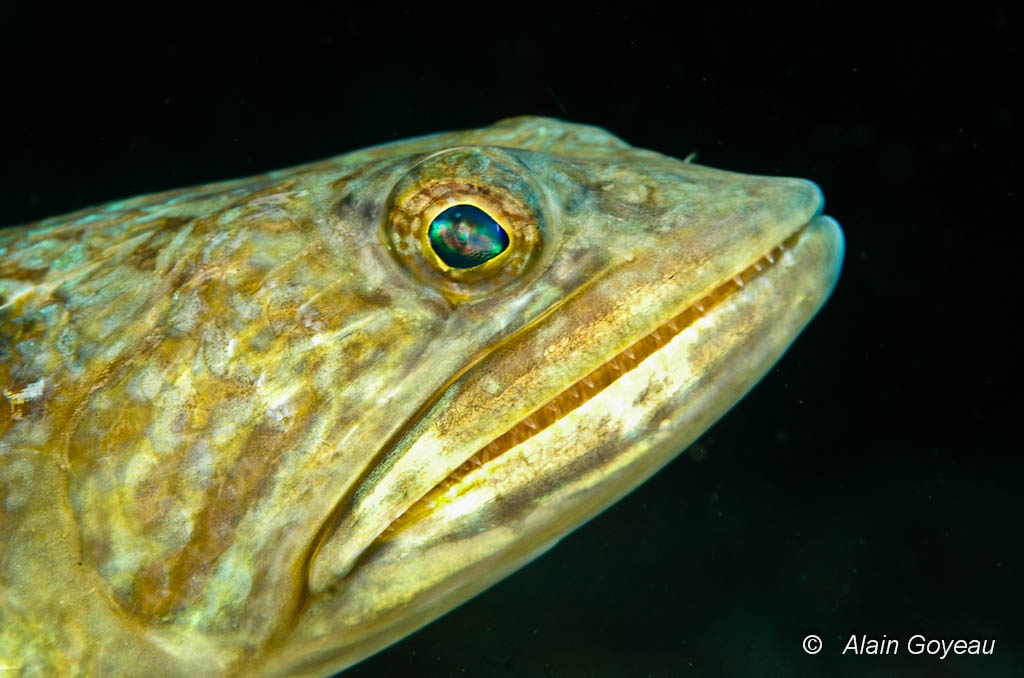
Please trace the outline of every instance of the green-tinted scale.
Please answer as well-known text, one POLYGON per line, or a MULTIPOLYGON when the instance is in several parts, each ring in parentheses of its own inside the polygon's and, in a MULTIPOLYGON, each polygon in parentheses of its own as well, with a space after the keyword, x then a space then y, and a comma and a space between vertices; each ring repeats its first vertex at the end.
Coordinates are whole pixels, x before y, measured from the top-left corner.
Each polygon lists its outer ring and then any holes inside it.
POLYGON ((472 205, 461 204, 450 207, 436 216, 431 223, 428 230, 428 237, 430 245, 439 258, 448 266, 465 269, 478 266, 494 258, 506 249, 509 244, 508 234, 495 220, 482 210, 472 205))

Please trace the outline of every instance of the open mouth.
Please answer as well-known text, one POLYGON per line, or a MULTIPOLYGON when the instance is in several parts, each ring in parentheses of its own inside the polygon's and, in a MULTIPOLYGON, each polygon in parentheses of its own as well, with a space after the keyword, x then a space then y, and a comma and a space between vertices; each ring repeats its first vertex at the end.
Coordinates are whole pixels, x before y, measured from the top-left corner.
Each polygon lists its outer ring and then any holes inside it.
POLYGON ((786 251, 794 247, 808 226, 808 222, 740 272, 716 286, 693 303, 550 399, 540 407, 477 451, 385 528, 377 540, 386 539, 434 508, 448 493, 458 493, 458 487, 465 478, 518 445, 536 435, 588 401, 630 371, 727 298, 772 268, 783 256, 786 251))

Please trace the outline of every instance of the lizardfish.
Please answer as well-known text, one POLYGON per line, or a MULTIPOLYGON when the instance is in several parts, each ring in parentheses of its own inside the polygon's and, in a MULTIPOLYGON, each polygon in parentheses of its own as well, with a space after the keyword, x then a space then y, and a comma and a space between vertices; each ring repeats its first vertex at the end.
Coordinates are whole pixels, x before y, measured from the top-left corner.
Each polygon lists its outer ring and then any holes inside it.
POLYGON ((524 565, 673 459, 761 378, 825 301, 837 280, 844 240, 813 182, 729 173, 634 148, 599 128, 526 116, 482 128, 391 143, 268 174, 124 200, 0 231, 0 674, 41 676, 324 676, 343 669, 414 631, 524 565))

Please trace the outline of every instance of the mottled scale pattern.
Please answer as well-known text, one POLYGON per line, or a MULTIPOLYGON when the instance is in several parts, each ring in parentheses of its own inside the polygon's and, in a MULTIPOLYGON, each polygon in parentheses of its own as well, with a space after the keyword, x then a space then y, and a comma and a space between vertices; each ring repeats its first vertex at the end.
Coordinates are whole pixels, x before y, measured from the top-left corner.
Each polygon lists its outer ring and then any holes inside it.
MULTIPOLYGON (((96 613, 92 622, 111 626, 111 644, 121 623, 152 625, 172 643, 176 633, 224 634, 249 649, 277 630, 282 618, 265 615, 289 603, 264 601, 302 584, 266 579, 300 566, 276 561, 303 555, 317 525, 307 523, 308 505, 335 495, 314 492, 317 484, 351 482, 367 459, 345 443, 385 437, 395 422, 366 415, 368 392, 375 407, 410 398, 403 383, 423 389, 424 381, 404 380, 447 312, 441 301, 395 283, 391 264, 377 244, 377 221, 396 167, 434 149, 483 143, 542 151, 568 150, 581 157, 602 153, 619 140, 593 128, 513 120, 505 125, 402 142, 399 154, 390 144, 266 175, 123 200, 0 232, 0 378, 6 402, 0 403, 0 456, 2 463, 0 540, 53 560, 53 570, 80 573, 83 590, 102 588, 114 604, 110 615, 96 613), (54 515, 40 515, 28 497, 49 486, 54 515), (37 529, 63 533, 60 543, 45 544, 24 534, 37 529)), ((67 634, 84 621, 71 603, 33 596, 23 554, 0 555, 0 615, 52 613, 72 617, 62 628, 67 634)), ((29 631, 40 666, 92 672, 103 664, 104 652, 85 639, 52 638, 52 628, 29 631)), ((20 625, 3 623, 4 635, 20 625)))

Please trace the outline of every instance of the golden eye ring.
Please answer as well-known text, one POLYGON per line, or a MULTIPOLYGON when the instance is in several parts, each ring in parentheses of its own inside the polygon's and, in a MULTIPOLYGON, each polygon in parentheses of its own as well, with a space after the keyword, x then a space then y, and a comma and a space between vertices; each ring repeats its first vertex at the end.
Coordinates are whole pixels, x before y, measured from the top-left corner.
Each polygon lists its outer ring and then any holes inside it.
POLYGON ((431 284, 453 303, 461 303, 483 297, 521 278, 536 264, 542 248, 543 218, 539 200, 524 171, 504 149, 461 147, 430 156, 406 173, 391 192, 382 225, 382 234, 388 248, 399 263, 418 278, 431 284), (453 215, 463 208, 462 223, 456 225, 453 215))

